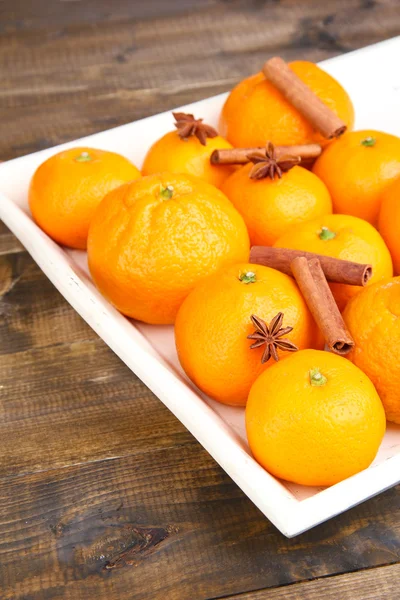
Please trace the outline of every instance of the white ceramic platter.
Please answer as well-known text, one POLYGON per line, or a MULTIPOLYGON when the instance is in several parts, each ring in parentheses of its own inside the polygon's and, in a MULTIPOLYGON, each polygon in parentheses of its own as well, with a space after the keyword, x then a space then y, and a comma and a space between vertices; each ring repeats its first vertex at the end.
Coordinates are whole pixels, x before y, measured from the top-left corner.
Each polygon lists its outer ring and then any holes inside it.
MULTIPOLYGON (((116 311, 96 290, 87 273, 85 252, 64 250, 51 240, 32 222, 28 209, 27 192, 30 179, 37 166, 51 155, 65 148, 81 144, 122 153, 140 167, 147 149, 159 137, 173 127, 171 113, 167 112, 63 145, 0 164, 0 216, 22 243, 47 276, 75 309, 122 360, 159 398, 188 429, 275 526, 286 536, 292 537, 330 518, 400 482, 400 427, 390 425, 376 459, 370 468, 330 488, 307 488, 278 481, 259 466, 251 456, 245 437, 243 409, 223 406, 205 397, 187 380, 179 366, 174 346, 172 327, 148 326, 131 322, 116 311)), ((400 37, 324 62, 323 67, 343 84, 353 99, 357 117, 356 128, 374 128, 400 135, 400 71, 397 67, 400 57, 400 37)), ((207 123, 216 125, 225 94, 178 109, 203 117, 207 123)))

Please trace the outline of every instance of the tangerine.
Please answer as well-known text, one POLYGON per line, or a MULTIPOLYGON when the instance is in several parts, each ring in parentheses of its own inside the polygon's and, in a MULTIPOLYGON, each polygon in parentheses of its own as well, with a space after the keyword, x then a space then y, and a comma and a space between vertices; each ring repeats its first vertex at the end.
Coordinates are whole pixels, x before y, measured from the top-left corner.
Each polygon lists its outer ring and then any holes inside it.
POLYGON ((249 253, 249 238, 243 219, 226 197, 213 186, 199 179, 180 174, 163 173, 142 178, 118 188, 107 195, 97 209, 90 227, 88 242, 88 256, 89 266, 94 282, 105 297, 124 314, 135 319, 155 324, 173 324, 180 305, 194 286, 206 276, 225 265, 247 260, 249 253))
POLYGON ((331 353, 312 350, 303 350, 274 365, 259 376, 251 388, 246 409, 246 427, 249 444, 254 457, 265 469, 278 478, 308 486, 329 486, 349 477, 368 467, 374 459, 385 432, 386 422, 382 404, 372 382, 361 370, 344 358, 331 353))
POLYGON ((52 156, 40 165, 32 177, 29 190, 29 204, 34 220, 52 239, 66 246, 81 249, 86 249, 89 226, 96 208, 107 193, 122 184, 140 177, 140 171, 127 159, 117 153, 84 147, 79 147, 62 151, 52 156))
POLYGON ((332 198, 334 213, 348 214, 362 218, 375 225, 378 218, 382 195, 390 185, 400 174, 400 137, 373 130, 364 130, 346 133, 328 146, 314 164, 313 172, 321 178, 327 186, 332 198))
POLYGON ((391 254, 394 266, 394 270, 396 274, 400 275, 400 240, 399 236, 400 230, 400 177, 391 185, 390 185, 381 197, 381 205, 378 226, 379 231, 386 243, 391 254))
MULTIPOLYGON (((386 277, 390 277, 393 273, 392 262, 389 251, 380 235, 372 225, 365 221, 354 216, 333 214, 324 216, 292 228, 284 235, 279 238, 274 245, 276 247, 289 248, 317 253, 323 255, 364 264, 372 264, 373 273, 368 285, 386 277)), ((329 283, 340 310, 344 309, 348 300, 363 288, 356 286, 352 286, 339 283, 329 283)))
POLYGON ((382 280, 371 286, 366 288, 350 301, 343 314, 344 319, 355 342, 355 347, 348 356, 350 360, 367 374, 374 384, 383 403, 388 420, 400 424, 400 397, 399 393, 400 381, 399 357, 400 351, 400 277, 382 280))
MULTIPOLYGON (((267 346, 262 343, 257 347, 252 348, 248 336, 254 333, 255 327, 251 320, 252 313, 268 325, 279 313, 283 313, 283 323, 277 323, 278 329, 294 328, 283 333, 290 343, 300 348, 322 347, 319 331, 294 280, 287 275, 268 267, 244 263, 240 263, 223 268, 200 283, 188 296, 179 310, 175 325, 175 338, 179 360, 186 374, 203 392, 221 403, 241 406, 245 405, 250 388, 259 374, 272 364, 273 354, 267 362, 261 363, 267 346)), ((281 359, 287 355, 277 343, 277 357, 281 359)))
MULTIPOLYGON (((286 100, 279 90, 268 81, 262 73, 258 73, 242 81, 232 90, 225 103, 221 114, 219 128, 222 135, 227 138, 230 143, 237 147, 251 147, 264 146, 267 140, 277 145, 291 145, 313 143, 327 143, 324 139, 298 111, 286 100)), ((329 74, 313 63, 306 61, 295 61, 289 65, 296 75, 330 108, 342 119, 349 129, 354 125, 354 110, 350 97, 340 84, 329 74)))
POLYGON ((297 225, 333 211, 329 193, 323 182, 315 175, 303 167, 295 166, 286 172, 282 173, 282 177, 255 179, 249 177, 253 165, 248 163, 230 176, 221 186, 222 190, 242 215, 246 223, 252 245, 265 245, 270 246, 293 225, 297 225))
POLYGON ((196 119, 191 115, 186 115, 182 113, 174 113, 180 115, 182 126, 178 131, 172 131, 167 133, 153 144, 146 155, 143 166, 143 175, 148 175, 166 171, 173 173, 184 173, 196 176, 219 188, 224 180, 234 171, 234 167, 227 165, 213 165, 210 161, 210 157, 214 150, 232 148, 231 144, 222 137, 211 127, 203 124, 202 120, 196 119), (189 119, 183 121, 183 116, 189 119))

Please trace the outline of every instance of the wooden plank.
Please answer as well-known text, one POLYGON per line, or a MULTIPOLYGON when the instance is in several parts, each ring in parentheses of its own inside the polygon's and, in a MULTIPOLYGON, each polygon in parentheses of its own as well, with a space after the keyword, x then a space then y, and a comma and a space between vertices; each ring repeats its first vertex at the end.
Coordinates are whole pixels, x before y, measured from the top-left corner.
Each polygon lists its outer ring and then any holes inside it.
POLYGON ((64 343, 2 356, 0 364, 1 393, 0 398, 0 477, 12 474, 18 474, 141 452, 151 449, 192 443, 191 436, 163 405, 111 351, 99 338, 91 341, 64 343))
POLYGON ((400 514, 399 491, 391 490, 314 530, 291 540, 286 539, 272 526, 197 444, 157 449, 131 456, 24 476, 9 477, 0 481, 0 576, 2 600, 87 600, 91 598, 142 600, 170 600, 218 598, 250 590, 289 584, 294 582, 398 561, 400 557, 400 514))
POLYGON ((41 30, 11 32, 3 37, 0 48, 8 49, 1 56, 2 67, 15 66, 8 70, 6 84, 0 92, 5 107, 40 102, 34 91, 41 91, 41 102, 67 94, 71 95, 84 91, 86 96, 106 90, 110 92, 121 85, 129 89, 144 90, 199 84, 207 77, 207 81, 231 80, 258 70, 266 52, 279 49, 292 54, 300 49, 316 54, 322 50, 341 52, 354 46, 356 38, 383 38, 398 30, 396 0, 377 2, 368 10, 360 10, 360 3, 356 0, 335 2, 336 15, 330 13, 327 6, 315 1, 303 2, 301 6, 296 2, 282 2, 266 3, 262 10, 254 10, 247 2, 241 10, 226 7, 224 2, 197 12, 139 22, 133 18, 116 21, 101 21, 94 28, 79 21, 61 36, 48 29, 45 36, 41 30), (372 18, 375 11, 379 16, 379 24, 372 18), (56 70, 61 67, 65 69, 61 73, 56 70), (357 13, 357 20, 350 20, 357 13))
MULTIPOLYGON (((282 591, 313 599, 318 597, 309 584, 288 585, 297 582, 400 561, 400 487, 392 490, 291 541, 278 533, 155 397, 126 369, 64 301, 6 229, 0 226, 0 435, 0 600, 111 600, 206 599, 245 593, 250 590, 266 588, 263 598, 282 591)), ((399 14, 396 0, 338 0, 331 2, 286 0, 261 2, 210 0, 136 3, 129 0, 92 0, 49 3, 43 0, 34 3, 3 0, 0 4, 0 69, 2 73, 0 159, 10 158, 132 120, 228 89, 239 79, 256 70, 268 54, 279 53, 288 58, 322 59, 399 33, 399 14)), ((336 584, 341 598, 362 596, 366 570, 353 585, 353 573, 336 584)), ((367 579, 367 593, 380 597, 387 588, 382 578, 378 592, 367 579)), ((323 588, 319 596, 338 597, 323 588)), ((329 578, 315 584, 329 585, 329 578)))
POLYGON ((7 342, 16 335, 11 329, 1 332, 0 343, 5 342, 0 367, 0 468, 0 506, 4 506, 5 516, 0 516, 0 566, 3 559, 1 552, 12 540, 30 566, 20 582, 20 570, 10 563, 0 568, 0 588, 6 580, 11 600, 40 600, 59 597, 69 600, 88 600, 93 595, 110 600, 136 589, 132 598, 139 598, 150 572, 161 573, 151 584, 146 598, 160 598, 164 578, 176 591, 168 589, 169 597, 203 598, 289 583, 294 581, 398 560, 400 550, 399 489, 390 492, 294 540, 287 540, 275 530, 173 417, 93 334, 93 339, 84 339, 87 327, 62 299, 41 273, 26 254, 3 257, 13 268, 12 280, 19 277, 8 293, 11 297, 10 306, 19 307, 9 323, 20 323, 20 331, 30 331, 31 338, 7 355, 7 342), (93 548, 100 548, 99 556, 111 556, 101 549, 109 541, 119 548, 129 539, 135 548, 145 543, 132 528, 144 525, 150 530, 161 526, 160 536, 172 522, 172 526, 183 527, 183 546, 176 569, 170 574, 170 563, 176 560, 174 545, 155 547, 145 571, 138 577, 136 569, 119 561, 120 571, 130 570, 128 575, 103 575, 106 559, 93 560, 93 548), (107 531, 98 533, 97 511, 107 514, 119 506, 119 496, 134 495, 118 541, 112 537, 117 526, 113 520, 107 531), (30 527, 43 521, 57 533, 69 527, 69 510, 74 504, 73 538, 57 542, 30 527), (101 458, 126 457, 104 463, 124 466, 116 481, 103 470, 101 458), (194 480, 202 479, 204 471, 212 473, 212 497, 208 479, 196 493, 201 500, 194 502, 188 490, 193 491, 194 480), (14 487, 15 482, 23 482, 32 498, 20 518, 20 491, 14 487), (178 584, 178 574, 186 573, 188 556, 197 558, 182 591, 178 584), (162 504, 164 519, 153 517, 144 522, 136 517, 162 504), (55 545, 60 543, 72 562, 60 561, 55 545), (1 497, 5 487, 14 496, 13 504, 4 503, 1 497), (92 560, 89 575, 80 562, 82 554, 92 560), (75 545, 78 526, 83 527, 76 555, 70 548, 75 545), (4 539, 1 522, 10 527, 10 516, 12 523, 8 536, 4 539), (186 489, 183 498, 174 496, 176 486, 186 489), (97 462, 60 470, 56 467, 88 462, 97 462), (66 485, 58 483, 65 473, 72 473, 66 485), (177 516, 173 511, 176 503, 185 505, 177 516), (109 588, 107 577, 118 580, 114 588, 109 588), (94 508, 91 503, 95 494, 102 500, 94 508), (68 485, 74 489, 73 499, 65 492, 68 485), (115 487, 115 496, 109 499, 110 487, 115 487), (82 340, 69 344, 70 335, 82 340), (58 302, 71 312, 60 312, 58 302), (41 495, 49 490, 51 497, 44 500, 41 495), (159 473, 164 474, 162 487, 158 481, 159 473), (137 474, 137 464, 143 465, 141 475, 137 474), (35 476, 20 476, 33 471, 35 476), (39 580, 44 589, 36 589, 39 580), (197 523, 199 511, 203 520, 197 523), (87 517, 87 501, 91 508, 87 517))
MULTIPOLYGON (((7 231, 0 231, 0 256, 11 253, 16 253, 23 252, 24 250, 23 246, 11 232, 7 231)), ((0 220, 0 229, 3 223, 0 220)))
MULTIPOLYGON (((6 159, 129 121, 228 89, 239 79, 258 70, 266 57, 277 52, 288 58, 309 58, 316 61, 399 33, 398 8, 395 0, 382 0, 360 7, 360 0, 336 1, 334 11, 330 4, 309 0, 300 4, 291 0, 278 2, 268 2, 255 11, 251 3, 239 2, 230 6, 223 2, 212 2, 192 12, 140 21, 134 18, 134 3, 120 4, 124 11, 120 20, 105 17, 94 25, 78 19, 61 30, 59 21, 49 24, 44 31, 39 28, 29 29, 21 15, 22 25, 8 28, 0 39, 0 71, 5 74, 0 92, 0 106, 2 110, 2 135, 0 139, 0 158, 6 159)), ((43 28, 48 18, 43 16, 43 28)))
POLYGON ((395 600, 399 595, 400 563, 379 568, 357 572, 347 573, 343 575, 324 578, 274 589, 263 590, 233 596, 225 597, 226 600, 319 600, 323 598, 327 600, 358 600, 395 600))
POLYGON ((205 7, 215 4, 216 0, 187 0, 175 0, 167 3, 163 0, 149 0, 145 2, 134 2, 127 0, 112 0, 112 4, 107 0, 74 0, 52 3, 50 11, 48 0, 35 0, 34 6, 31 2, 16 2, 12 0, 2 0, 0 7, 0 19, 4 24, 4 31, 23 31, 27 30, 49 28, 55 26, 64 28, 75 23, 87 23, 92 25, 97 23, 117 21, 128 18, 143 19, 158 17, 165 15, 171 16, 183 12, 193 11, 201 5, 205 7), (72 11, 70 1, 74 1, 72 11))
POLYGON ((143 451, 147 449, 187 443, 193 439, 184 428, 97 336, 67 303, 26 253, 0 256, 0 477, 14 473, 35 471, 143 451))
POLYGON ((25 350, 39 348, 50 345, 96 340, 97 336, 63 298, 26 252, 21 252, 0 256, 0 354, 11 354, 25 350))

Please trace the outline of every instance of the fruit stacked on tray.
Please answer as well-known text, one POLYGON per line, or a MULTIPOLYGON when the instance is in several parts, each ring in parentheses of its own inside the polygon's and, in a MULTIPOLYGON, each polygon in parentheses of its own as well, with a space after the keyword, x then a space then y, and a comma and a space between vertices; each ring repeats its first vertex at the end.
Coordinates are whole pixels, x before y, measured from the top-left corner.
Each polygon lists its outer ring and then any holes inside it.
POLYGON ((261 72, 239 83, 229 94, 220 116, 218 131, 197 115, 173 113, 175 128, 155 142, 145 156, 142 173, 123 155, 91 148, 72 148, 50 157, 34 173, 29 190, 30 209, 37 224, 56 241, 71 248, 87 249, 90 272, 99 291, 126 316, 155 325, 174 324, 177 353, 183 369, 200 390, 218 402, 245 407, 248 442, 256 460, 275 476, 306 485, 331 485, 368 467, 375 457, 385 432, 386 419, 400 425, 400 277, 393 277, 393 268, 400 275, 400 138, 378 131, 352 131, 355 115, 350 97, 337 81, 313 63, 297 61, 287 65, 281 58, 267 60, 261 72))

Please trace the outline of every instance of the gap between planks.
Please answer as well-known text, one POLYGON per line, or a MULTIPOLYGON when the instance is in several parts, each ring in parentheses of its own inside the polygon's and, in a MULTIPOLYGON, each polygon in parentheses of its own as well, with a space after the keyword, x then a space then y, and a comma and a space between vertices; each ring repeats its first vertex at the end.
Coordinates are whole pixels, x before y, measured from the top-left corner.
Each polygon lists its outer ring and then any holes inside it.
POLYGON ((245 592, 235 595, 213 597, 208 600, 319 600, 323 599, 328 600, 375 600, 397 600, 399 596, 400 563, 389 564, 376 567, 369 567, 337 575, 328 575, 311 580, 305 580, 274 588, 266 588, 251 592, 245 592))

